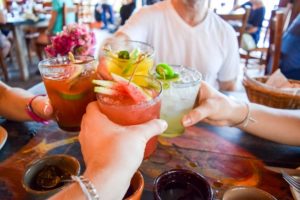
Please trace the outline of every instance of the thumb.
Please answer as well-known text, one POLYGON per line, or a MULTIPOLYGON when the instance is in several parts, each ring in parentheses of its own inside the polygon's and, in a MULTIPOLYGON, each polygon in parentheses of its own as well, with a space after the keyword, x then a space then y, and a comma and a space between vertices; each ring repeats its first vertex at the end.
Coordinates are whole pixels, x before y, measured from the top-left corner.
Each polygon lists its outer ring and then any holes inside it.
POLYGON ((191 126, 195 124, 209 116, 210 116, 212 110, 211 105, 211 103, 207 100, 208 101, 203 101, 200 105, 188 113, 188 114, 183 117, 182 122, 183 126, 186 127, 191 126))
POLYGON ((161 119, 154 119, 152 120, 147 122, 143 124, 133 126, 135 130, 134 133, 137 134, 143 134, 143 135, 147 141, 154 136, 158 135, 160 134, 166 130, 168 126, 167 122, 161 119))
POLYGON ((51 119, 51 118, 53 114, 53 108, 50 103, 48 97, 40 96, 42 97, 35 98, 37 99, 32 102, 32 107, 35 113, 40 117, 44 119, 51 119))

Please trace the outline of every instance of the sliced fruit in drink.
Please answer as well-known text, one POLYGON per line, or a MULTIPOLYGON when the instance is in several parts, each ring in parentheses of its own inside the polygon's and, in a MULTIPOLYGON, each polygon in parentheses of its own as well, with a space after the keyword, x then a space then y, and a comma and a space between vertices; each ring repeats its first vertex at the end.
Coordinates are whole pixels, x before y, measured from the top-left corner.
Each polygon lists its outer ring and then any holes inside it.
POLYGON ((142 102, 151 100, 152 98, 150 95, 145 92, 144 91, 141 87, 134 83, 116 74, 113 73, 111 74, 114 80, 119 83, 123 85, 124 87, 124 88, 131 97, 135 102, 142 102))
POLYGON ((100 75, 103 79, 110 80, 112 80, 112 78, 110 74, 110 72, 108 68, 107 61, 106 63, 106 59, 105 57, 101 57, 99 60, 98 70, 97 68, 97 70, 100 75))
POLYGON ((173 71, 172 67, 165 63, 161 63, 156 66, 156 71, 159 76, 164 77, 172 77, 174 74, 174 69, 173 71))
POLYGON ((111 96, 115 95, 117 96, 121 94, 120 91, 104 87, 100 86, 96 86, 94 89, 94 92, 107 95, 113 95, 111 96))
POLYGON ((71 82, 78 77, 79 77, 84 70, 84 67, 81 65, 71 65, 73 66, 69 66, 69 73, 70 75, 67 81, 67 82, 71 82))
POLYGON ((79 100, 83 98, 85 94, 83 91, 83 93, 75 94, 69 93, 65 93, 59 92, 59 94, 62 99, 69 100, 79 100))
POLYGON ((138 103, 151 100, 152 98, 151 94, 146 91, 142 88, 136 84, 132 82, 130 82, 126 79, 122 77, 115 74, 112 74, 113 78, 116 82, 111 81, 99 80, 93 80, 93 83, 97 85, 94 90, 95 92, 104 94, 109 95, 123 95, 128 96, 132 99, 137 103, 138 103))
POLYGON ((137 59, 138 55, 140 54, 140 50, 137 48, 136 48, 130 52, 130 59, 134 59, 132 60, 137 59))
POLYGON ((124 86, 118 83, 112 81, 100 80, 94 80, 91 82, 99 86, 113 90, 116 90, 114 91, 119 92, 120 96, 121 94, 124 95, 128 95, 125 89, 124 90, 124 86))
POLYGON ((130 58, 129 52, 125 50, 121 50, 123 51, 119 51, 118 54, 118 58, 120 59, 124 59, 129 60, 130 58))

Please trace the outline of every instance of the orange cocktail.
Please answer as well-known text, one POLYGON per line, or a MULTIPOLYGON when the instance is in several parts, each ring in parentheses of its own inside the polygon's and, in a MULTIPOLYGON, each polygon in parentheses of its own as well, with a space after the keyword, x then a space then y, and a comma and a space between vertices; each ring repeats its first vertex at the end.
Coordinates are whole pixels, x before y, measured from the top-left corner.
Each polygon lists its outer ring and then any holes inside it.
MULTIPOLYGON (((135 86, 127 88, 128 84, 128 80, 125 79, 121 80, 121 84, 117 79, 117 84, 113 81, 105 81, 101 80, 98 82, 93 82, 96 84, 103 85, 99 87, 95 87, 95 91, 97 92, 97 98, 99 107, 102 112, 112 121, 121 125, 134 125, 144 123, 148 121, 159 117, 160 114, 161 100, 160 96, 161 92, 161 85, 158 81, 146 76, 135 76, 132 81, 135 86), (125 91, 121 88, 123 83, 126 88, 125 91)), ((144 155, 144 159, 148 158, 151 154, 155 151, 157 143, 157 136, 150 139, 146 146, 144 155)))
POLYGON ((92 81, 96 76, 96 70, 97 62, 92 57, 86 56, 77 56, 74 61, 70 61, 67 57, 51 58, 53 59, 44 60, 39 63, 39 69, 41 73, 49 98, 54 109, 54 114, 60 128, 67 131, 79 131, 82 117, 85 112, 86 107, 88 103, 96 99, 94 94, 92 81))

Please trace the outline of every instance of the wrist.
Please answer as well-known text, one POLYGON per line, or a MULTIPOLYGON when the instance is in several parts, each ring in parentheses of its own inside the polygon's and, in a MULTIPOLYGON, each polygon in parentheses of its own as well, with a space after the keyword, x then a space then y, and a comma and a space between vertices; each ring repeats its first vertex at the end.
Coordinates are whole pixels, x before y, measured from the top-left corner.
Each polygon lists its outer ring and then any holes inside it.
POLYGON ((238 126, 238 125, 243 123, 247 117, 249 110, 248 106, 246 102, 238 102, 234 101, 233 110, 232 108, 231 116, 229 122, 230 126, 234 126, 232 127, 238 126))
POLYGON ((39 122, 44 124, 48 124, 48 121, 42 118, 37 111, 37 100, 38 98, 42 98, 42 96, 47 96, 45 95, 37 95, 33 97, 29 100, 29 101, 26 106, 26 112, 30 118, 34 121, 39 122))
POLYGON ((97 190, 98 193, 101 199, 122 199, 122 198, 125 194, 130 184, 130 181, 132 177, 131 173, 126 173, 126 169, 122 169, 121 167, 116 167, 113 165, 102 165, 104 166, 96 165, 92 165, 88 166, 84 174, 85 177, 91 181, 97 190), (114 192, 111 192, 113 188, 114 192))

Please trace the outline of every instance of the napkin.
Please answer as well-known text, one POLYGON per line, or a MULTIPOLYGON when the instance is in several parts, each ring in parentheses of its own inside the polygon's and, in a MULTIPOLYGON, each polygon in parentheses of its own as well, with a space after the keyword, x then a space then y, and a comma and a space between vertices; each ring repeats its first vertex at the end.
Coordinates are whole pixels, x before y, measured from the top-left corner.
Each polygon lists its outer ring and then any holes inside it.
POLYGON ((298 94, 300 94, 300 84, 296 83, 293 83, 289 82, 289 81, 280 70, 281 69, 277 69, 268 79, 265 84, 271 87, 275 88, 280 89, 287 92, 292 93, 295 95, 298 94))

